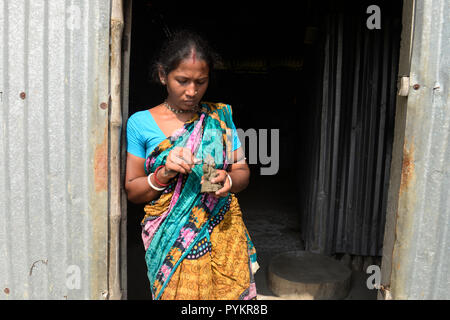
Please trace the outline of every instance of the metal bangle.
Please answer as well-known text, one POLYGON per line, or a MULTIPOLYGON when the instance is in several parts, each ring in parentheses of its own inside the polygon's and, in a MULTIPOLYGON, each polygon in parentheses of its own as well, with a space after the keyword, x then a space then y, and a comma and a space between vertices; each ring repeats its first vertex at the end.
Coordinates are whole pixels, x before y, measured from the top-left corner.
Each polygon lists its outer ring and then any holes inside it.
POLYGON ((227 176, 229 180, 230 185, 230 189, 231 191, 232 184, 232 180, 229 174, 227 172, 227 176))

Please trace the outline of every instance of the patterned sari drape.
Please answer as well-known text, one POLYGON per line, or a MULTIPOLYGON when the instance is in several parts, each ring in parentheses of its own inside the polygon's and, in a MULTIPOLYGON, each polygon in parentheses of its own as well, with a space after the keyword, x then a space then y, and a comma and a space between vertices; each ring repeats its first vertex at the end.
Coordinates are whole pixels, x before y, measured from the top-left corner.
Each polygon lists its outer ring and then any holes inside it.
MULTIPOLYGON (((199 299, 203 300, 222 299, 256 299, 256 290, 253 275, 257 268, 256 252, 242 219, 242 213, 236 198, 231 192, 225 197, 217 198, 206 193, 201 193, 202 164, 197 164, 189 175, 179 174, 163 192, 160 197, 147 204, 144 209, 146 214, 142 222, 142 237, 146 251, 145 257, 153 299, 199 299)), ((207 155, 213 156, 216 169, 226 170, 232 157, 232 141, 231 130, 232 124, 231 107, 225 104, 213 103, 202 103, 200 112, 172 135, 160 143, 146 158, 145 169, 147 174, 154 171, 157 167, 164 164, 169 153, 175 147, 188 147, 197 159, 205 159, 207 155)))

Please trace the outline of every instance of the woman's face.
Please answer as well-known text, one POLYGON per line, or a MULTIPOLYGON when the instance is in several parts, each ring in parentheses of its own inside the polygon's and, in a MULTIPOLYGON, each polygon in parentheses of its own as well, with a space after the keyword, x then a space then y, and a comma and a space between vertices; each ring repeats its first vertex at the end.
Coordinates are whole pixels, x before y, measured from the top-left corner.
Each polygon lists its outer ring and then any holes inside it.
POLYGON ((167 100, 170 105, 178 109, 187 110, 191 109, 198 104, 205 93, 209 82, 209 68, 207 64, 204 60, 196 59, 194 54, 192 57, 182 60, 177 68, 169 73, 166 79, 162 78, 163 82, 166 84, 168 93, 168 98, 167 100))

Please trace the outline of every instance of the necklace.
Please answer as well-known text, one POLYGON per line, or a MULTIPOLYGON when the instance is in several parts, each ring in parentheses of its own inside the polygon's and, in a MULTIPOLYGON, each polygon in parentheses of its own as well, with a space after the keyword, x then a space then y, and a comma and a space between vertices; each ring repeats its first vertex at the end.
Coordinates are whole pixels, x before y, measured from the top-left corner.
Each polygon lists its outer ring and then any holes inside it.
POLYGON ((164 104, 168 109, 177 114, 179 113, 183 113, 194 112, 198 111, 199 108, 198 105, 195 105, 192 110, 187 110, 175 109, 170 106, 167 102, 168 101, 164 101, 164 104))

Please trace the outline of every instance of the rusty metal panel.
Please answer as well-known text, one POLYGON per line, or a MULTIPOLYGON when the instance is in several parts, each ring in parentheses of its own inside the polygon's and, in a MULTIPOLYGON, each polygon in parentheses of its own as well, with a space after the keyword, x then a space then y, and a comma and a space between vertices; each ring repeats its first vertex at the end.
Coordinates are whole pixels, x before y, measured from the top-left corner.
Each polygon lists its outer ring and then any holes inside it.
POLYGON ((402 163, 394 246, 392 254, 391 294, 394 299, 450 299, 450 176, 449 172, 450 156, 450 80, 449 76, 450 66, 449 54, 450 50, 450 6, 447 0, 431 0, 429 1, 416 1, 410 75, 410 86, 408 98, 402 163))
POLYGON ((81 1, 7 0, 0 2, 0 90, 1 94, 0 111, 0 299, 101 299, 106 295, 107 285, 108 165, 107 158, 108 144, 109 38, 110 0, 81 1))

